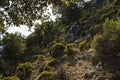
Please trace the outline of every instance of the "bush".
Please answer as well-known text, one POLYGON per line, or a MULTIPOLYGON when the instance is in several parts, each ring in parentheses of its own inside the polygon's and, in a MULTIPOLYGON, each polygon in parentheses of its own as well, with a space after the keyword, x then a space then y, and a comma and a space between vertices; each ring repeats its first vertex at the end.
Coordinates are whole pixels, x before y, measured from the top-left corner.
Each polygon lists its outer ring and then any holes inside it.
POLYGON ((68 47, 74 47, 75 45, 75 43, 70 43, 65 45, 68 47))
POLYGON ((66 54, 62 56, 62 60, 66 60, 68 58, 68 54, 67 56, 66 54))
POLYGON ((52 58, 48 61, 47 65, 52 66, 56 64, 57 62, 58 61, 54 58, 52 58))
POLYGON ((50 52, 50 53, 52 57, 56 58, 64 54, 65 46, 65 44, 61 43, 57 43, 54 45, 53 46, 50 52))
MULTIPOLYGON (((93 43, 92 47, 95 49, 95 55, 99 61, 103 62, 101 63, 107 63, 105 62, 109 63, 112 63, 114 60, 115 58, 117 62, 118 61, 119 61, 120 56, 118 56, 120 52, 120 46, 119 48, 120 40, 120 20, 118 21, 114 21, 106 20, 106 21, 103 25, 103 32, 102 34, 98 34, 95 36, 94 37, 92 44, 93 43)), ((119 64, 119 63, 120 62, 116 63, 119 64)))
POLYGON ((86 47, 86 45, 87 41, 85 40, 81 42, 80 42, 78 46, 80 50, 84 50, 86 47))
POLYGON ((70 44, 66 44, 65 52, 67 55, 71 55, 73 52, 72 47, 76 46, 75 45, 74 43, 68 43, 70 44))
POLYGON ((90 33, 92 37, 97 34, 99 34, 103 32, 103 29, 102 24, 97 24, 99 25, 96 25, 92 27, 91 26, 90 33))
POLYGON ((38 63, 44 59, 44 56, 42 55, 35 55, 32 57, 34 62, 36 60, 38 63))
POLYGON ((51 77, 53 74, 53 72, 44 71, 39 74, 41 75, 37 75, 39 76, 34 80, 52 80, 51 77))
POLYGON ((24 80, 30 77, 30 76, 32 72, 32 68, 33 70, 32 64, 30 62, 26 62, 26 63, 19 64, 17 67, 16 74, 20 79, 24 80))
POLYGON ((44 70, 48 70, 48 71, 52 70, 52 67, 50 66, 54 66, 57 62, 58 61, 54 58, 51 58, 44 67, 43 71, 44 70))
POLYGON ((16 76, 11 76, 9 77, 5 77, 1 80, 21 80, 16 76))

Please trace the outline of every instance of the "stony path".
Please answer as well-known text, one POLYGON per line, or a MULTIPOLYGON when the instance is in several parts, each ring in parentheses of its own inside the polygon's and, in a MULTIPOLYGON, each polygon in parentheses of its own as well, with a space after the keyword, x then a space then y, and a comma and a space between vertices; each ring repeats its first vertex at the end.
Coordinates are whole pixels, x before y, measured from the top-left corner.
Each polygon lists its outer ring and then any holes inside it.
POLYGON ((84 80, 84 76, 86 72, 86 71, 91 70, 93 69, 91 69, 92 67, 91 68, 92 64, 91 66, 90 63, 85 61, 81 59, 81 55, 82 55, 79 50, 78 48, 73 48, 73 49, 76 53, 75 58, 77 61, 75 65, 73 66, 67 66, 66 64, 66 74, 68 75, 67 78, 69 78, 71 80, 84 80))
MULTIPOLYGON (((90 61, 84 60, 82 58, 83 54, 80 52, 78 48, 73 48, 74 51, 77 52, 74 57, 75 57, 75 58, 77 61, 75 65, 71 66, 66 65, 65 67, 67 78, 67 80, 99 80, 98 77, 98 76, 102 76, 103 78, 103 72, 104 71, 100 70, 100 68, 93 66, 90 61), (101 71, 98 71, 99 70, 101 71)), ((105 78, 101 80, 107 80, 105 78)))

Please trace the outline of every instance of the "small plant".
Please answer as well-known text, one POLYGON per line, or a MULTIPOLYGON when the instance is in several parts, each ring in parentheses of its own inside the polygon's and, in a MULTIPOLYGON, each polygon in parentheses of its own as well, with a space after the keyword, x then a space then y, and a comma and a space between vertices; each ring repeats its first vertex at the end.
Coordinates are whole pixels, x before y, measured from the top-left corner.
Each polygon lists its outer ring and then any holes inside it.
POLYGON ((81 42, 80 42, 78 46, 80 50, 84 50, 86 47, 86 45, 87 41, 85 40, 81 42))
POLYGON ((44 59, 44 56, 42 55, 35 55, 32 57, 35 62, 35 59, 38 63, 44 59))
POLYGON ((62 60, 64 60, 68 58, 68 54, 67 56, 66 54, 62 56, 62 60))
POLYGON ((53 74, 53 73, 54 72, 44 71, 39 74, 41 75, 37 75, 39 76, 34 80, 52 80, 51 77, 53 74))
POLYGON ((9 77, 5 77, 1 80, 21 80, 16 76, 10 76, 9 77))
POLYGON ((50 66, 54 66, 57 62, 58 61, 54 58, 51 58, 44 67, 44 70, 48 70, 48 71, 52 70, 52 67, 50 66))
POLYGON ((56 64, 57 62, 58 61, 54 58, 52 58, 48 61, 47 65, 52 66, 56 64))
POLYGON ((65 53, 68 55, 74 54, 73 53, 72 47, 76 46, 75 45, 75 43, 69 43, 71 44, 66 44, 65 53))
POLYGON ((70 43, 65 45, 68 47, 74 47, 75 45, 75 43, 70 43))
POLYGON ((65 44, 61 43, 57 43, 54 45, 53 46, 50 52, 50 53, 52 57, 56 58, 64 54, 65 46, 65 44))
POLYGON ((17 67, 16 74, 19 78, 23 80, 29 78, 32 72, 32 70, 33 68, 31 63, 30 62, 26 62, 26 63, 19 64, 17 67))

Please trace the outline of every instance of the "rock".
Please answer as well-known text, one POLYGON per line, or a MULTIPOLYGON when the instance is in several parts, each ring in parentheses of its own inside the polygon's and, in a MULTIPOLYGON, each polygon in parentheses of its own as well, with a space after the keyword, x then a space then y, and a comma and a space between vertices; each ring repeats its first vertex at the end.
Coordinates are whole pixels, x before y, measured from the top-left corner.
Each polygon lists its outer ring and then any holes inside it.
POLYGON ((86 73, 85 72, 84 78, 91 78, 97 73, 93 71, 92 72, 86 73))

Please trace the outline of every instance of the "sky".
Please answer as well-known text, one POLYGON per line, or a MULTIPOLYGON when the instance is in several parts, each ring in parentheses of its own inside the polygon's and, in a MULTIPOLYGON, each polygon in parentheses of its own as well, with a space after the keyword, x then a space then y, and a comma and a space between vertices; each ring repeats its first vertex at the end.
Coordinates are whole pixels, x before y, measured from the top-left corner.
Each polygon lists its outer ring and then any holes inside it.
POLYGON ((27 36, 31 34, 33 31, 34 33, 34 28, 32 27, 30 31, 29 28, 27 26, 23 25, 19 27, 9 27, 7 31, 7 32, 11 33, 20 32, 22 35, 27 36))

